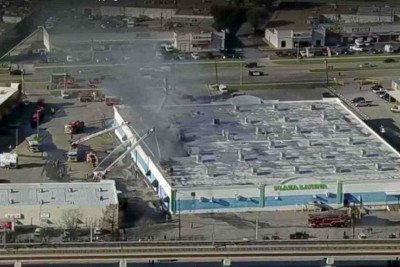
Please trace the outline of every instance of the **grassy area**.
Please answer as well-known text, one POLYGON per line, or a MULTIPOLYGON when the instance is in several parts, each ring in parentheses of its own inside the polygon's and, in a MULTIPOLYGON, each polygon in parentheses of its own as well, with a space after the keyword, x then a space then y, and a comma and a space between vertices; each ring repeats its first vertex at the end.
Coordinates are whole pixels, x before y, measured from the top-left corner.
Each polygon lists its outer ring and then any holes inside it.
MULTIPOLYGON (((223 61, 217 61, 217 67, 220 68, 240 68, 240 65, 241 63, 244 69, 244 61, 238 60, 231 60, 225 61, 225 60, 223 61)), ((204 62, 200 62, 202 67, 209 68, 214 68, 215 66, 215 61, 202 61, 204 62)))
MULTIPOLYGON (((390 58, 400 58, 400 55, 394 55, 376 56, 370 55, 372 56, 363 56, 365 57, 357 56, 353 56, 351 57, 347 56, 343 56, 331 57, 327 58, 328 62, 328 64, 337 63, 345 63, 372 62, 383 62, 385 59, 390 58)), ((290 65, 297 64, 301 65, 314 64, 321 64, 325 63, 325 57, 318 57, 320 58, 302 59, 298 63, 296 59, 288 59, 272 60, 273 63, 285 65, 290 65)))
MULTIPOLYGON (((350 71, 363 71, 382 70, 396 70, 400 69, 400 66, 396 66, 388 65, 387 66, 371 67, 359 68, 361 67, 352 67, 340 68, 329 69, 329 72, 333 72, 350 71)), ((317 69, 310 69, 310 72, 324 72, 327 70, 324 68, 321 68, 317 69)))
MULTIPOLYGON (((241 84, 228 84, 227 87, 232 90, 238 90, 242 91, 253 90, 265 90, 286 89, 311 89, 325 87, 327 86, 326 83, 322 82, 321 83, 317 82, 319 83, 248 83, 240 85, 241 84)), ((329 86, 336 86, 335 82, 327 85, 329 86)))

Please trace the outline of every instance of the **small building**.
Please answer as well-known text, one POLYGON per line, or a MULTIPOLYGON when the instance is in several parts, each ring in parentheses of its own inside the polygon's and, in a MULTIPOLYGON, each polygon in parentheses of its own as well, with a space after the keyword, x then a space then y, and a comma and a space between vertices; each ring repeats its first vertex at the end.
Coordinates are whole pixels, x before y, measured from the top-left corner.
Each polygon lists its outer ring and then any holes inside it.
POLYGON ((307 11, 297 10, 279 10, 274 13, 272 18, 267 24, 265 32, 265 41, 272 46, 279 49, 292 49, 298 47, 311 47, 309 46, 319 47, 325 45, 325 28, 318 26, 319 15, 311 16, 307 11))
POLYGON ((392 80, 392 84, 391 88, 394 90, 400 90, 400 80, 392 80))
POLYGON ((18 83, 11 83, 9 87, 0 87, 0 121, 3 123, 7 122, 7 118, 12 112, 19 104, 21 99, 21 91, 20 84, 18 83))
POLYGON ((214 30, 202 31, 203 30, 193 29, 188 32, 180 30, 178 31, 174 31, 174 39, 173 44, 174 48, 182 52, 197 52, 216 51, 225 50, 225 32, 223 31, 218 32, 214 30))
POLYGON ((114 209, 118 213, 118 200, 114 180, 105 180, 98 183, 24 183, 0 184, 0 208, 1 212, 0 216, 4 219, 13 219, 16 225, 33 225, 43 227, 65 227, 65 220, 72 220, 67 216, 74 216, 80 227, 84 228, 89 226, 90 224, 99 225, 107 209, 114 209))

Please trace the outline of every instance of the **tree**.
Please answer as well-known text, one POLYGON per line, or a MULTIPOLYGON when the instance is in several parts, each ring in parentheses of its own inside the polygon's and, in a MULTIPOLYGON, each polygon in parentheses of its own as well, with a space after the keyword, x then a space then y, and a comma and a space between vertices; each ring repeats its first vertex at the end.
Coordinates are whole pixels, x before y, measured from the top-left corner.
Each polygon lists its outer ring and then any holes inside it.
POLYGON ((60 219, 60 224, 62 228, 67 229, 75 230, 79 228, 79 225, 81 222, 80 218, 82 218, 82 212, 77 209, 71 209, 64 211, 60 219))
POLYGON ((256 32, 259 26, 264 22, 267 17, 268 14, 266 9, 260 8, 251 8, 253 9, 249 9, 246 14, 247 20, 253 28, 254 30, 254 32, 256 32))
POLYGON ((118 212, 119 208, 117 204, 111 204, 103 210, 103 214, 101 222, 102 228, 102 229, 110 231, 113 235, 118 229, 119 224, 118 226, 119 219, 118 212))

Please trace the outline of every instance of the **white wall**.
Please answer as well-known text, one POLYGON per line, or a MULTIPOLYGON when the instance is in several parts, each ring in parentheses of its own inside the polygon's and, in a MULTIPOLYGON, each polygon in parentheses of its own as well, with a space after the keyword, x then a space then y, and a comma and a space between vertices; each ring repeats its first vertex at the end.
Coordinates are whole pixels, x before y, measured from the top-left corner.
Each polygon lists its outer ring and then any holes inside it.
POLYGON ((161 17, 164 19, 170 19, 176 13, 176 9, 151 8, 133 7, 121 7, 107 6, 103 6, 100 8, 100 12, 102 16, 127 16, 136 17, 145 16, 149 17, 153 19, 160 19, 161 17))
POLYGON ((103 211, 107 207, 99 206, 90 206, 64 205, 60 206, 52 205, 47 205, 45 204, 41 205, 37 204, 38 205, 27 205, 5 206, 0 207, 0 219, 5 219, 11 217, 15 215, 20 215, 23 217, 20 219, 14 219, 17 221, 17 225, 34 225, 44 227, 63 227, 64 222, 62 218, 63 214, 67 211, 71 209, 75 209, 79 211, 81 216, 79 219, 83 224, 80 225, 80 227, 85 228, 90 226, 90 222, 97 224, 100 222, 103 216, 103 211))

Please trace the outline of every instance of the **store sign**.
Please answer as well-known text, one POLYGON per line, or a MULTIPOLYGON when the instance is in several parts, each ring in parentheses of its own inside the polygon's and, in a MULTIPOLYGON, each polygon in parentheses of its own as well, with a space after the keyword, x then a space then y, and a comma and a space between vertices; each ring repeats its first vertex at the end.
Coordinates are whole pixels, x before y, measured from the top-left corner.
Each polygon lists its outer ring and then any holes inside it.
POLYGON ((14 231, 14 221, 0 221, 0 232, 3 232, 14 231))
POLYGON ((313 190, 324 189, 328 189, 328 186, 325 184, 301 184, 299 185, 282 185, 274 186, 274 191, 287 191, 304 190, 313 190))

